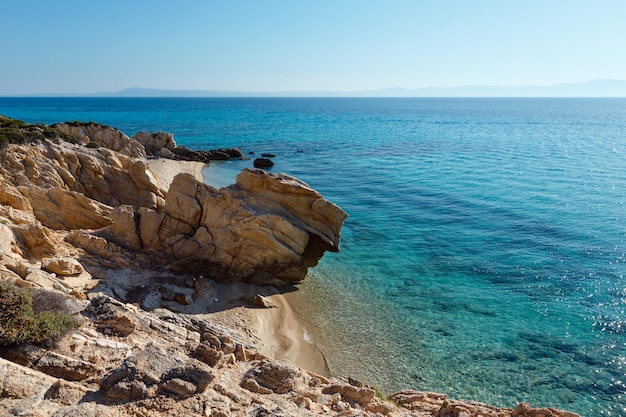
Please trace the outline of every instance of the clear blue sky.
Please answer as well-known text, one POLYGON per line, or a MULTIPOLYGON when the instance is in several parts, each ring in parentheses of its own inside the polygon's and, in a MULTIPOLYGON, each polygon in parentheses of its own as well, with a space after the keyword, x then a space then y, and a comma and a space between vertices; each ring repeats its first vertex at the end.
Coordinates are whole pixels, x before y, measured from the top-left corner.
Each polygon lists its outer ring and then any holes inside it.
POLYGON ((305 1, 293 0, 166 0, 56 0, 4 0, 0 6, 1 26, 0 95, 40 93, 84 93, 114 91, 130 87, 174 89, 209 89, 259 92, 272 91, 352 91, 393 87, 411 88, 484 84, 495 85, 546 85, 604 78, 626 80, 626 0, 474 0, 360 0, 305 1))

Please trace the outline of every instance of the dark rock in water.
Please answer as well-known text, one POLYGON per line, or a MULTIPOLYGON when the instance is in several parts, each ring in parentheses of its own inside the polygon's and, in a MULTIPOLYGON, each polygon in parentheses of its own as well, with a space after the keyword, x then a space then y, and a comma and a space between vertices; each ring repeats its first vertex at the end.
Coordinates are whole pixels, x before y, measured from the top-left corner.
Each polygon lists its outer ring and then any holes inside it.
POLYGON ((190 150, 190 149, 184 146, 177 146, 171 151, 177 156, 184 160, 204 162, 208 162, 210 158, 208 158, 200 152, 190 150))
POLYGON ((269 159, 265 158, 256 158, 253 163, 255 168, 268 168, 274 166, 274 162, 269 159))
POLYGON ((251 151, 247 154, 252 155, 256 154, 254 153, 256 152, 251 151))
POLYGON ((204 151, 200 150, 198 151, 194 151, 184 146, 177 146, 171 151, 179 158, 185 160, 202 162, 207 163, 213 160, 228 160, 232 158, 241 158, 243 155, 239 149, 223 149, 204 151))
POLYGON ((209 160, 226 160, 230 159, 230 155, 228 153, 224 152, 221 150, 212 150, 207 152, 203 152, 204 156, 209 160))
POLYGON ((265 153, 261 154, 262 157, 267 158, 272 158, 276 157, 276 155, 271 153, 265 153))
POLYGON ((218 149, 218 151, 222 152, 228 155, 229 155, 230 158, 240 158, 243 156, 243 152, 240 150, 236 148, 227 149, 221 148, 222 149, 218 149))

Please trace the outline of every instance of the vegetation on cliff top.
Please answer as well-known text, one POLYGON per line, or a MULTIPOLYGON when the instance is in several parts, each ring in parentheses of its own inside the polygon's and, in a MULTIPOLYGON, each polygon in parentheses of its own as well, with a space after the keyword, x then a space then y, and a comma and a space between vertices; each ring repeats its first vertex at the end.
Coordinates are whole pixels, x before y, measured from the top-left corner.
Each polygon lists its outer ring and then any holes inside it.
POLYGON ((0 147, 5 146, 10 143, 15 144, 23 144, 40 141, 48 139, 53 140, 64 140, 73 143, 77 143, 77 139, 70 135, 68 135, 53 127, 42 124, 28 124, 20 120, 14 119, 0 115, 0 147))
POLYGON ((26 343, 47 344, 52 342, 69 331, 79 326, 78 320, 73 317, 66 306, 64 296, 54 292, 43 290, 34 291, 29 289, 23 289, 7 283, 1 283, 0 288, 0 345, 13 345, 26 343))

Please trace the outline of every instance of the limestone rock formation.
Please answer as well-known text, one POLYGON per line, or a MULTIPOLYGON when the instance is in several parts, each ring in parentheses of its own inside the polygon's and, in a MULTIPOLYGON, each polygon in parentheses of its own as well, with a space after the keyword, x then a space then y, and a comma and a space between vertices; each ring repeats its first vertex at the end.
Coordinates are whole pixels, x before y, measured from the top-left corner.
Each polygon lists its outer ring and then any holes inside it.
POLYGON ((103 147, 120 153, 124 155, 137 158, 141 158, 146 156, 146 151, 143 145, 135 140, 131 140, 127 135, 117 129, 91 122, 90 123, 70 122, 72 123, 59 123, 52 125, 53 128, 79 139, 84 146, 91 142, 103 147))
POLYGON ((337 251, 339 246, 340 230, 347 215, 338 207, 297 179, 281 174, 269 174, 260 170, 244 170, 238 175, 236 185, 218 190, 198 182, 191 175, 181 174, 175 178, 167 194, 163 212, 144 208, 134 211, 122 207, 112 211, 113 224, 98 233, 106 239, 133 250, 141 250, 156 256, 166 256, 175 261, 175 268, 207 274, 217 281, 242 281, 266 284, 276 284, 301 281, 305 277, 308 267, 314 266, 326 250, 337 251))
POLYGON ((156 132, 152 133, 144 132, 139 132, 132 136, 132 139, 137 140, 144 148, 147 153, 151 155, 156 155, 160 153, 163 148, 172 151, 176 146, 172 133, 162 132, 156 132))

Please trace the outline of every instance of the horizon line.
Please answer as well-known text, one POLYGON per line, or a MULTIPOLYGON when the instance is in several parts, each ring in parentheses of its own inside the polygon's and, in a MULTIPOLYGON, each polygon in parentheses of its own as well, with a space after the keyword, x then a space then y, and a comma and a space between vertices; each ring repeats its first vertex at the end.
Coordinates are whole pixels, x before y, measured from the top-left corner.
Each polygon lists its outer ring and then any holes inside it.
POLYGON ((12 97, 16 98, 35 97, 101 97, 118 98, 129 97, 146 98, 150 97, 159 98, 168 98, 172 97, 189 98, 195 97, 200 98, 220 97, 227 98, 252 97, 267 98, 273 97, 280 98, 319 98, 323 97, 334 98, 383 98, 387 97, 410 98, 490 98, 537 98, 546 97, 561 98, 626 97, 626 80, 606 79, 597 79, 573 83, 565 83, 542 86, 467 85, 451 87, 426 87, 413 89, 401 87, 390 87, 349 91, 333 90, 292 90, 255 92, 240 90, 174 89, 135 87, 125 88, 117 91, 86 93, 40 93, 0 94, 0 97, 12 97))

